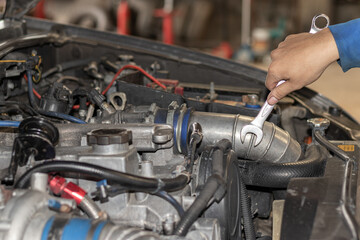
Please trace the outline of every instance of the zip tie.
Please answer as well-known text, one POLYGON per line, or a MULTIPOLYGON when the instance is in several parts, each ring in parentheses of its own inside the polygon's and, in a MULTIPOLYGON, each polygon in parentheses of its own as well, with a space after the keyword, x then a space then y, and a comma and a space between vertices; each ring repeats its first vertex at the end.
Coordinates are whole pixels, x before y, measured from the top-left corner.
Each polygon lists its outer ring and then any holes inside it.
POLYGON ((158 178, 157 181, 158 181, 157 188, 155 191, 149 193, 154 194, 155 194, 159 192, 159 191, 163 191, 162 190, 165 185, 165 183, 161 180, 163 179, 158 178))

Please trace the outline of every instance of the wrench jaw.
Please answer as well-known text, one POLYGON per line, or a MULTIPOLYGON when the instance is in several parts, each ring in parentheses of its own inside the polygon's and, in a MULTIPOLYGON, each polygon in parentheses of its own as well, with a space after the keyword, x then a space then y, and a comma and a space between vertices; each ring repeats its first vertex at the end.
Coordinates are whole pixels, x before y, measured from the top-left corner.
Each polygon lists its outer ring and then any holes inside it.
POLYGON ((247 134, 254 134, 256 138, 254 146, 255 147, 260 144, 261 141, 263 137, 263 133, 262 129, 256 126, 250 124, 243 127, 240 134, 241 142, 243 143, 245 142, 245 138, 247 134))

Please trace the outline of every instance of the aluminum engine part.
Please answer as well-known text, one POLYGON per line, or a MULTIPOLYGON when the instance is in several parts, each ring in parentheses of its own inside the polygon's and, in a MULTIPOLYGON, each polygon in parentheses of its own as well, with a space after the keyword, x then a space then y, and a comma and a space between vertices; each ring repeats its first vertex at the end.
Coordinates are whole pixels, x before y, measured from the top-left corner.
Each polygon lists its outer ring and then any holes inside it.
MULTIPOLYGON (((57 149, 57 159, 62 160, 72 160, 94 164, 119 171, 149 177, 172 177, 176 171, 177 166, 183 164, 184 160, 183 156, 175 156, 172 151, 160 150, 155 153, 149 153, 141 159, 133 144, 128 144, 136 139, 129 136, 134 132, 138 133, 147 128, 141 127, 138 129, 133 127, 131 132, 124 129, 100 129, 94 130, 87 134, 87 144, 92 145, 91 148, 86 146, 74 147, 61 147, 57 149), (168 154, 169 160, 165 162, 161 162, 163 158, 156 162, 159 167, 153 168, 153 162, 146 159, 155 159, 162 154, 168 154), (71 149, 71 154, 68 153, 71 149)), ((171 218, 174 225, 179 219, 178 214, 170 204, 156 196, 154 196, 144 193, 124 193, 113 197, 109 197, 107 201, 99 205, 101 209, 107 212, 110 217, 114 222, 143 228, 152 230, 159 233, 165 230, 163 228, 171 229, 171 224, 164 222, 169 222, 171 218), (163 204, 157 204, 160 200, 163 204)), ((160 125, 155 128, 154 134, 150 131, 143 131, 142 134, 146 134, 152 136, 152 143, 157 142, 167 142, 172 135, 168 130, 167 125, 160 125), (164 137, 163 133, 171 134, 164 137)), ((96 183, 84 180, 79 180, 78 183, 85 191, 91 193, 96 191, 96 183)), ((176 195, 181 204, 183 194, 190 195, 189 191, 185 189, 176 195)))
MULTIPOLYGON (((173 240, 177 239, 202 240, 212 240, 219 239, 219 226, 216 220, 212 219, 201 219, 194 224, 194 229, 188 233, 186 237, 168 236, 162 236, 154 232, 140 229, 141 228, 132 227, 127 224, 123 225, 114 223, 110 221, 104 221, 92 220, 73 216, 69 214, 63 214, 50 210, 51 200, 59 202, 59 204, 69 206, 72 210, 75 206, 75 201, 53 197, 44 192, 33 190, 14 190, 4 208, 0 210, 0 239, 13 240, 47 239, 51 236, 56 239, 84 239, 89 235, 91 239, 110 240, 115 239, 119 240, 132 239, 136 240, 147 239, 162 239, 173 240)), ((5 194, 2 189, 1 194, 5 194)))

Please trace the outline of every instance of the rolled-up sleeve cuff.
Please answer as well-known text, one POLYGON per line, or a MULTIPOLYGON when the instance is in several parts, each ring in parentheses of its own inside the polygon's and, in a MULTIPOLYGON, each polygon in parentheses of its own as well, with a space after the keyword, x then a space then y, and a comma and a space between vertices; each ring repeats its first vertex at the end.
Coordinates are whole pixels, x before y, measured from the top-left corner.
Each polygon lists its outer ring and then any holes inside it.
POLYGON ((356 67, 360 67, 360 18, 345 23, 328 26, 336 42, 339 54, 339 58, 338 62, 344 72, 345 72, 352 68, 356 67))

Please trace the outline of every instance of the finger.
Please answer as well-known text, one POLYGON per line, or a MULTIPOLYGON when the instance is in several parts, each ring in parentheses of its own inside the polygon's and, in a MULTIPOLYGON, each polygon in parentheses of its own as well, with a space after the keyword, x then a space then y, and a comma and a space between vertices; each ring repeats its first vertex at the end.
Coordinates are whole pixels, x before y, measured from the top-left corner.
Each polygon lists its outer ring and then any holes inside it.
POLYGON ((291 34, 287 36, 284 41, 288 41, 289 40, 297 37, 297 34, 291 34))
POLYGON ((289 81, 286 81, 286 82, 279 86, 273 89, 268 96, 267 100, 270 105, 272 105, 276 104, 279 100, 283 98, 288 94, 293 91, 296 90, 296 86, 292 86, 294 85, 289 81))
POLYGON ((268 72, 267 76, 266 77, 265 85, 270 91, 274 89, 278 81, 276 77, 268 72))
POLYGON ((288 79, 280 72, 281 68, 277 68, 278 64, 275 64, 274 62, 270 64, 267 75, 265 83, 265 85, 270 91, 274 89, 279 81, 283 79, 288 79))

